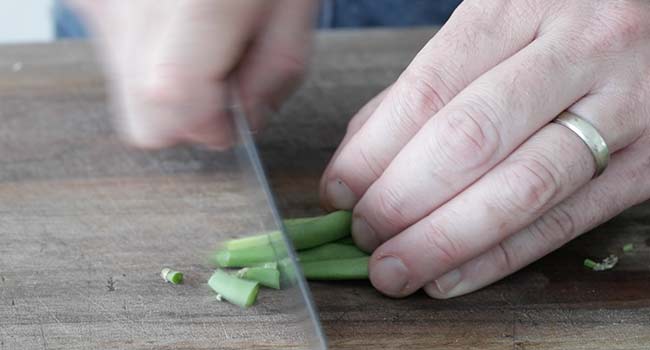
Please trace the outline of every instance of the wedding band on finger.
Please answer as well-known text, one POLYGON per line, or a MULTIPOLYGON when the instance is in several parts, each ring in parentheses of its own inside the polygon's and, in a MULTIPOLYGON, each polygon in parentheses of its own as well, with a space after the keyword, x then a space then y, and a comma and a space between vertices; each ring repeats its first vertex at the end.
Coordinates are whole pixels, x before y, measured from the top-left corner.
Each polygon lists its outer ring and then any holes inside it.
POLYGON ((552 121, 567 128, 577 135, 585 144, 591 152, 595 160, 596 168, 593 178, 598 177, 606 168, 608 164, 610 156, 609 149, 603 137, 591 123, 577 115, 568 111, 564 111, 552 121))

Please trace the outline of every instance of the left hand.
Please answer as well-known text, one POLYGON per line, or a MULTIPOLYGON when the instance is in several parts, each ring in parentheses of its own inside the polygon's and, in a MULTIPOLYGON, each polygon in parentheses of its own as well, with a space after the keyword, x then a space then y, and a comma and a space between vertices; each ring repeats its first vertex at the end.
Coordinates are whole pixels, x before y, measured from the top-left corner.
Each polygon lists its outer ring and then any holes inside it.
POLYGON ((354 209, 353 237, 359 246, 373 253, 370 264, 370 280, 384 294, 401 298, 421 288, 434 298, 448 298, 471 292, 507 276, 631 206, 650 198, 650 20, 650 2, 640 0, 568 1, 557 0, 497 1, 466 0, 416 57, 397 81, 360 111, 350 123, 347 134, 322 178, 321 195, 326 208, 354 209), (595 170, 594 156, 578 136, 565 127, 550 122, 565 109, 589 121, 604 138, 612 155, 608 169, 599 177, 592 180, 595 170))

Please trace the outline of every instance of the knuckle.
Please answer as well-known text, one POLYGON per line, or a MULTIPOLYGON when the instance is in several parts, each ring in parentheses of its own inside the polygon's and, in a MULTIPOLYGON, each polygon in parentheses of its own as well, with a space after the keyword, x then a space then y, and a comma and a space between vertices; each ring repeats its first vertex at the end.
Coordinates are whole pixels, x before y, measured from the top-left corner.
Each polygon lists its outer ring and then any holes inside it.
MULTIPOLYGON (((620 169, 619 181, 617 181, 619 188, 634 189, 632 194, 626 191, 614 196, 607 197, 608 209, 618 208, 618 210, 646 201, 650 196, 650 177, 647 176, 650 172, 650 153, 646 152, 643 156, 639 156, 639 160, 633 165, 620 169), (624 192, 628 195, 623 195, 624 192)), ((636 147, 647 149, 650 147, 650 143, 642 139, 639 143, 636 147)), ((604 214, 598 218, 601 222, 610 218, 604 214)), ((601 200, 601 197, 596 197, 597 202, 601 200)))
POLYGON ((270 47, 259 50, 259 51, 252 60, 253 64, 248 67, 254 67, 246 71, 246 75, 242 82, 244 88, 250 91, 251 97, 261 102, 269 103, 274 109, 279 109, 282 103, 294 92, 301 82, 305 74, 307 65, 305 56, 298 49, 291 53, 289 48, 276 48, 270 47), (264 81, 260 85, 260 78, 264 81))
POLYGON ((556 176, 557 172, 554 168, 551 161, 544 156, 538 155, 528 155, 512 162, 510 168, 502 182, 505 186, 506 190, 499 197, 503 208, 505 212, 512 212, 522 214, 533 215, 542 212, 546 207, 560 191, 560 183, 556 176))
POLYGON ((505 241, 501 241, 496 247, 496 255, 494 261, 496 268, 500 271, 512 271, 516 270, 516 263, 517 259, 510 247, 505 241))
POLYGON ((637 171, 633 171, 629 178, 644 184, 648 187, 650 187, 650 181, 648 181, 647 174, 650 174, 650 154, 646 154, 646 155, 640 163, 637 171))
POLYGON ((515 16, 520 16, 519 18, 525 16, 529 18, 533 18, 538 17, 539 13, 543 11, 546 8, 553 5, 549 2, 541 2, 537 0, 508 0, 507 2, 508 12, 515 16))
POLYGON ((575 238, 576 234, 576 223, 574 218, 563 205, 559 205, 551 209, 532 224, 529 229, 536 237, 536 239, 547 243, 548 246, 553 247, 558 247, 575 238))
POLYGON ((563 67, 567 65, 573 65, 583 63, 584 57, 591 58, 584 48, 586 45, 586 41, 583 37, 583 35, 579 28, 575 29, 568 29, 566 35, 559 37, 549 38, 549 44, 543 49, 545 54, 543 58, 539 58, 540 63, 546 62, 547 65, 551 67, 563 67))
POLYGON ((598 11, 595 20, 591 21, 591 30, 585 31, 586 39, 585 37, 587 54, 603 54, 621 51, 629 47, 633 44, 647 37, 648 31, 647 17, 649 10, 646 4, 642 8, 639 1, 615 1, 613 2, 608 2, 602 10, 598 11))
POLYGON ((496 20, 504 6, 510 1, 508 0, 494 0, 489 2, 487 6, 485 2, 480 0, 471 0, 467 1, 463 1, 458 7, 456 12, 464 17, 475 18, 481 18, 492 19, 496 20))
POLYGON ((490 31, 495 31, 495 23, 503 21, 504 15, 509 16, 521 16, 534 17, 539 11, 539 1, 531 0, 494 0, 487 2, 479 0, 468 0, 461 3, 457 8, 458 14, 464 17, 473 19, 472 23, 479 22, 483 30, 490 31))
POLYGON ((392 187, 387 187, 380 190, 377 195, 377 207, 375 214, 377 219, 383 223, 387 223, 391 226, 399 227, 403 227, 408 224, 408 217, 404 209, 404 199, 398 190, 392 187))
POLYGON ((160 65, 154 67, 147 79, 137 87, 138 93, 145 103, 158 106, 169 107, 176 107, 186 105, 191 101, 192 97, 191 93, 196 85, 194 81, 185 76, 172 67, 160 65))
POLYGON ((500 143, 499 134, 496 127, 489 117, 484 113, 477 112, 472 108, 465 108, 440 118, 438 123, 439 131, 434 139, 433 138, 430 152, 434 152, 443 156, 445 161, 459 166, 465 171, 480 167, 489 162, 496 151, 500 143))
POLYGON ((462 257, 461 253, 463 250, 460 243, 450 235, 450 233, 431 220, 427 220, 428 224, 427 230, 423 233, 424 239, 424 247, 431 259, 434 263, 446 267, 454 266, 458 260, 462 257))
POLYGON ((451 94, 450 89, 444 84, 441 73, 434 69, 430 69, 422 67, 411 67, 404 72, 399 82, 396 86, 396 101, 393 105, 393 110, 391 122, 396 128, 410 132, 415 132, 432 116, 446 104, 451 94))
POLYGON ((378 178, 383 172, 384 166, 384 162, 381 161, 377 153, 370 150, 363 145, 360 145, 357 150, 358 157, 357 158, 361 163, 361 169, 365 169, 369 170, 371 175, 373 176, 373 180, 378 178))

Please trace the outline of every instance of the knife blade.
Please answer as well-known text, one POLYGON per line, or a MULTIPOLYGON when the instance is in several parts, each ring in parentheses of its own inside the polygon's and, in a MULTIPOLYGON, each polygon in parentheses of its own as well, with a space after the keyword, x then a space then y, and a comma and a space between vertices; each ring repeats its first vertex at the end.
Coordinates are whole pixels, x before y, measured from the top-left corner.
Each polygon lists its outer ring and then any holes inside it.
POLYGON ((260 159, 259 153, 251 131, 246 113, 235 85, 233 84, 230 90, 230 112, 238 143, 235 151, 240 166, 244 172, 252 175, 248 180, 249 190, 255 191, 262 203, 257 206, 265 206, 263 210, 268 219, 263 222, 264 232, 280 231, 282 239, 271 242, 276 255, 276 261, 284 263, 283 274, 285 275, 282 293, 285 295, 281 304, 285 312, 292 314, 291 321, 297 331, 296 342, 292 347, 311 349, 327 349, 327 343, 313 299, 305 278, 297 261, 297 257, 291 241, 287 234, 272 191, 268 182, 265 170, 260 159))

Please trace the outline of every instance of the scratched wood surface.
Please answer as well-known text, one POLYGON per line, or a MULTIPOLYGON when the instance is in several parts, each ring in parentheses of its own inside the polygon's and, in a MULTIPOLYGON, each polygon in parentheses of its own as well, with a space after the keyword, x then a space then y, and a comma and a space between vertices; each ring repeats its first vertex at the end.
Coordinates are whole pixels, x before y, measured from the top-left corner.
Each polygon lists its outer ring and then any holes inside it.
MULTIPOLYGON (((236 233, 254 222, 230 155, 215 155, 199 149, 182 148, 151 153, 128 149, 112 134, 102 78, 87 43, 60 43, 52 45, 0 46, 0 349, 236 349, 286 347, 293 342, 291 319, 281 310, 282 295, 264 290, 257 307, 245 311, 214 301, 204 283, 211 270, 199 256, 216 236, 236 233), (165 285, 156 274, 166 263, 186 272, 188 282, 180 286, 165 285)), ((479 292, 451 300, 431 300, 421 293, 400 301, 378 295, 367 282, 310 284, 332 349, 406 348, 417 349, 650 349, 650 205, 641 205, 625 212, 613 220, 513 276, 479 292), (623 255, 615 270, 597 273, 584 270, 580 262, 586 257, 602 257, 629 242, 635 243, 636 251, 623 255)), ((336 32, 319 35, 316 59, 307 82, 260 138, 262 153, 283 213, 292 216, 319 213, 316 190, 319 176, 343 134, 348 117, 367 99, 391 82, 433 32, 432 28, 408 31, 336 32)))

